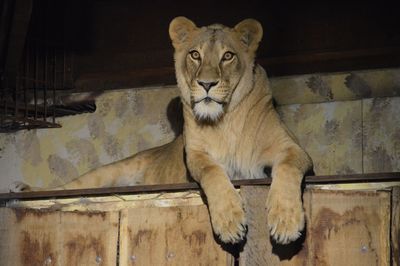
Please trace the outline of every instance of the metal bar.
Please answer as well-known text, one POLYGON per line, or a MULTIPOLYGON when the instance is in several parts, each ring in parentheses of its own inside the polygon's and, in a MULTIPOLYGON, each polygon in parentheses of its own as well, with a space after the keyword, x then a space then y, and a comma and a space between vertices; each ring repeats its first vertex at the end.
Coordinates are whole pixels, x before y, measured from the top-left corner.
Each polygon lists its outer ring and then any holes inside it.
MULTIPOLYGON (((43 92, 44 107, 44 111, 43 120, 46 121, 47 121, 47 87, 48 89, 47 80, 47 60, 48 52, 48 48, 46 45, 45 50, 44 68, 44 82, 45 80, 43 92)), ((53 104, 55 104, 54 101, 53 104)))
POLYGON ((19 82, 19 76, 16 77, 16 82, 14 92, 14 118, 17 118, 18 116, 18 98, 19 82))
MULTIPOLYGON (((44 84, 43 92, 44 108, 43 121, 47 122, 47 90, 48 86, 47 81, 47 75, 48 75, 47 71, 48 65, 47 61, 48 57, 48 51, 49 47, 48 42, 47 44, 49 38, 48 37, 47 26, 49 22, 48 17, 48 2, 44 2, 43 7, 43 18, 42 22, 43 28, 42 26, 43 34, 43 39, 47 42, 41 46, 44 47, 44 76, 43 74, 44 84)), ((54 101, 53 104, 55 104, 54 101)), ((42 55, 43 57, 43 52, 42 55)))
POLYGON ((7 110, 8 106, 7 95, 10 95, 7 93, 8 87, 8 81, 6 78, 5 83, 5 91, 4 89, 5 94, 4 109, 4 116, 6 120, 7 118, 7 110))
POLYGON ((36 42, 35 44, 35 68, 34 89, 34 100, 35 112, 34 116, 36 120, 37 118, 37 89, 38 85, 36 81, 38 80, 38 46, 36 42))
POLYGON ((2 113, 1 114, 1 122, 0 126, 2 127, 4 124, 6 120, 7 113, 6 94, 7 82, 7 78, 5 78, 2 83, 3 87, 1 89, 1 101, 4 106, 4 109, 2 113))
POLYGON ((65 89, 66 72, 66 51, 64 46, 63 49, 63 76, 62 89, 65 89))
MULTIPOLYGON (((0 193, 0 200, 25 199, 65 198, 66 197, 89 196, 99 196, 121 194, 134 194, 158 192, 169 192, 189 190, 198 190, 200 186, 196 183, 181 183, 183 184, 144 185, 124 187, 95 188, 89 189, 60 190, 50 191, 25 192, 19 193, 0 193)), ((313 176, 309 176, 305 177, 305 184, 329 184, 352 183, 386 182, 396 181, 400 181, 400 172, 394 172, 392 173, 357 174, 347 175, 313 176)), ((270 185, 272 180, 271 178, 267 178, 263 179, 235 180, 232 182, 235 187, 250 185, 270 185)))
POLYGON ((29 82, 26 78, 24 81, 24 77, 28 77, 29 75, 29 66, 30 60, 29 62, 30 56, 30 51, 29 46, 30 45, 26 44, 25 59, 25 72, 23 77, 21 77, 24 82, 24 96, 25 112, 24 116, 27 117, 28 117, 28 113, 27 106, 28 102, 27 95, 27 89, 29 86, 29 82))
POLYGON ((62 125, 52 123, 39 120, 37 120, 29 118, 25 118, 19 117, 21 118, 16 118, 16 121, 26 122, 30 124, 30 125, 43 126, 47 128, 52 127, 50 128, 55 127, 60 128, 61 126, 62 125))
POLYGON ((52 120, 54 124, 55 122, 55 118, 56 114, 55 105, 56 98, 55 93, 56 85, 57 77, 56 79, 57 73, 56 71, 57 67, 57 60, 56 48, 54 48, 54 78, 53 95, 53 113, 52 120))

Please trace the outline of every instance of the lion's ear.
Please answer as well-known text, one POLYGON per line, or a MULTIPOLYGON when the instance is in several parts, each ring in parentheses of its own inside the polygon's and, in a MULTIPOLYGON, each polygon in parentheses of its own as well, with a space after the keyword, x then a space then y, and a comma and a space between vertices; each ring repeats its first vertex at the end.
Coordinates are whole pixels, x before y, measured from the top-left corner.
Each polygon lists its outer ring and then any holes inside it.
POLYGON ((174 18, 170 23, 169 28, 169 34, 172 41, 173 47, 177 48, 186 41, 187 41, 191 34, 191 33, 197 29, 197 26, 190 20, 185 17, 182 16, 174 18))
POLYGON ((238 33, 240 41, 251 50, 254 51, 257 49, 258 45, 261 40, 263 34, 263 30, 261 25, 257 20, 253 19, 246 19, 238 23, 234 28, 237 33, 238 33))

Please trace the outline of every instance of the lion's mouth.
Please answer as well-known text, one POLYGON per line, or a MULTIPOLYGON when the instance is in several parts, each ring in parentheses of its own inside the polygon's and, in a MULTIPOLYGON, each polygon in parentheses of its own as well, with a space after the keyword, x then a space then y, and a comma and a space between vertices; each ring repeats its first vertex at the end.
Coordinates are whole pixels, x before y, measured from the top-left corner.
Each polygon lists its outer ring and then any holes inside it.
POLYGON ((209 97, 205 97, 207 98, 203 98, 205 99, 203 100, 206 104, 212 101, 213 100, 209 97))
POLYGON ((194 102, 196 104, 202 102, 206 104, 208 104, 212 102, 213 102, 223 105, 224 103, 225 102, 216 99, 209 96, 207 96, 203 98, 194 102))

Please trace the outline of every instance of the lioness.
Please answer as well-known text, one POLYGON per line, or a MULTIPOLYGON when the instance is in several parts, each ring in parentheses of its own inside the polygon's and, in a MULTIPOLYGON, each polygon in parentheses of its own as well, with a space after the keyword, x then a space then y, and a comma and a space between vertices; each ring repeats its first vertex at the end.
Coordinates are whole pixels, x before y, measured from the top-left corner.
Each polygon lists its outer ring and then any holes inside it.
MULTIPOLYGON (((184 117, 184 134, 169 144, 139 153, 129 158, 96 169, 57 189, 68 189, 88 187, 123 186, 127 185, 184 182, 188 168, 192 177, 199 183, 207 198, 213 229, 223 242, 239 242, 245 235, 245 217, 241 198, 230 182, 230 178, 264 178, 264 167, 272 167, 272 183, 267 200, 268 224, 271 236, 279 243, 285 244, 298 238, 304 226, 304 215, 301 198, 301 184, 304 173, 311 167, 311 159, 292 138, 282 123, 273 107, 271 93, 266 74, 262 67, 254 63, 255 53, 262 36, 262 27, 256 20, 246 19, 232 28, 217 24, 199 28, 191 21, 184 17, 177 17, 170 22, 169 32, 175 51, 174 56, 177 82, 180 90, 184 117)), ((23 191, 33 189, 20 182, 13 187, 13 191, 23 191)))

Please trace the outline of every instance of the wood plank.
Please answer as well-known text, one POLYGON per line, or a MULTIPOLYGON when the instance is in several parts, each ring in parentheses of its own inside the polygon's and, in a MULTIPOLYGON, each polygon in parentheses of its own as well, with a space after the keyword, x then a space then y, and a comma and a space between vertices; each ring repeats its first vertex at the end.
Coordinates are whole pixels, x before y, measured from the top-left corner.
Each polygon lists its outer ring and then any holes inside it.
POLYGON ((400 266, 400 246, 399 248, 400 242, 400 187, 394 187, 392 191, 392 207, 391 228, 391 241, 392 265, 395 266, 400 266))
MULTIPOLYGON (((390 206, 390 192, 381 192, 339 191, 306 190, 303 196, 307 225, 305 234, 307 238, 287 246, 282 246, 271 244, 267 226, 265 203, 268 191, 268 187, 243 186, 241 192, 247 214, 248 228, 247 242, 240 257, 240 265, 357 265, 389 265, 390 258, 389 254, 390 206)), ((392 220, 392 225, 399 222, 392 220)), ((398 210, 392 212, 399 214, 398 210)), ((392 231, 392 236, 397 233, 392 231)))
POLYGON ((122 210, 121 219, 120 248, 120 265, 224 265, 231 265, 232 259, 215 241, 213 235, 207 209, 205 205, 197 206, 161 208, 141 208, 129 210, 122 210))
MULTIPOLYGON (((394 188, 392 195, 389 191, 330 191, 307 189, 303 197, 307 223, 306 238, 288 246, 271 245, 267 227, 265 203, 269 187, 264 186, 242 186, 241 192, 247 214, 248 224, 247 242, 240 256, 239 265, 390 265, 390 222, 392 226, 392 257, 393 265, 398 265, 399 207, 400 188, 394 188), (391 200, 393 204, 391 213, 391 200)), ((23 209, 0 208, 0 265, 95 265, 99 262, 103 265, 115 265, 117 259, 118 213, 90 212, 85 213, 44 211, 23 209)), ((155 207, 138 207, 122 210, 120 222, 120 265, 232 265, 233 259, 214 240, 206 205, 162 207, 163 198, 155 207)))
POLYGON ((98 264, 105 265, 115 265, 117 258, 118 220, 118 212, 100 213, 61 212, 20 209, 0 208, 0 265, 8 266, 29 265, 94 265, 98 264))
POLYGON ((389 235, 390 225, 390 193, 386 191, 375 192, 347 191, 333 191, 311 190, 311 200, 312 204, 310 222, 310 232, 308 236, 312 239, 309 248, 309 254, 310 258, 309 265, 336 265, 341 266, 390 265, 390 259, 389 235))
MULTIPOLYGON (((308 255, 308 244, 304 237, 293 243, 288 245, 278 245, 272 242, 267 228, 267 214, 265 205, 269 189, 269 187, 245 186, 241 188, 241 195, 243 199, 246 212, 246 216, 248 227, 247 241, 243 251, 240 255, 240 265, 307 265, 308 255)), ((310 214, 310 203, 308 193, 305 193, 304 198, 304 205, 307 218, 310 214)), ((305 231, 309 231, 309 228, 305 231)))
MULTIPOLYGON (((99 196, 121 194, 141 193, 158 192, 167 192, 176 191, 195 190, 199 189, 198 183, 183 183, 181 184, 147 185, 142 185, 126 187, 93 188, 87 189, 66 190, 50 191, 25 192, 19 193, 0 193, 0 200, 25 199, 38 199, 64 197, 89 196, 99 196)), ((400 181, 400 172, 391 172, 387 173, 381 173, 361 174, 314 176, 309 176, 305 177, 305 184, 320 184, 343 183, 387 182, 394 181, 400 181)), ((272 182, 270 178, 266 178, 262 179, 258 179, 236 180, 232 181, 235 187, 239 187, 243 185, 268 185, 272 182)))

